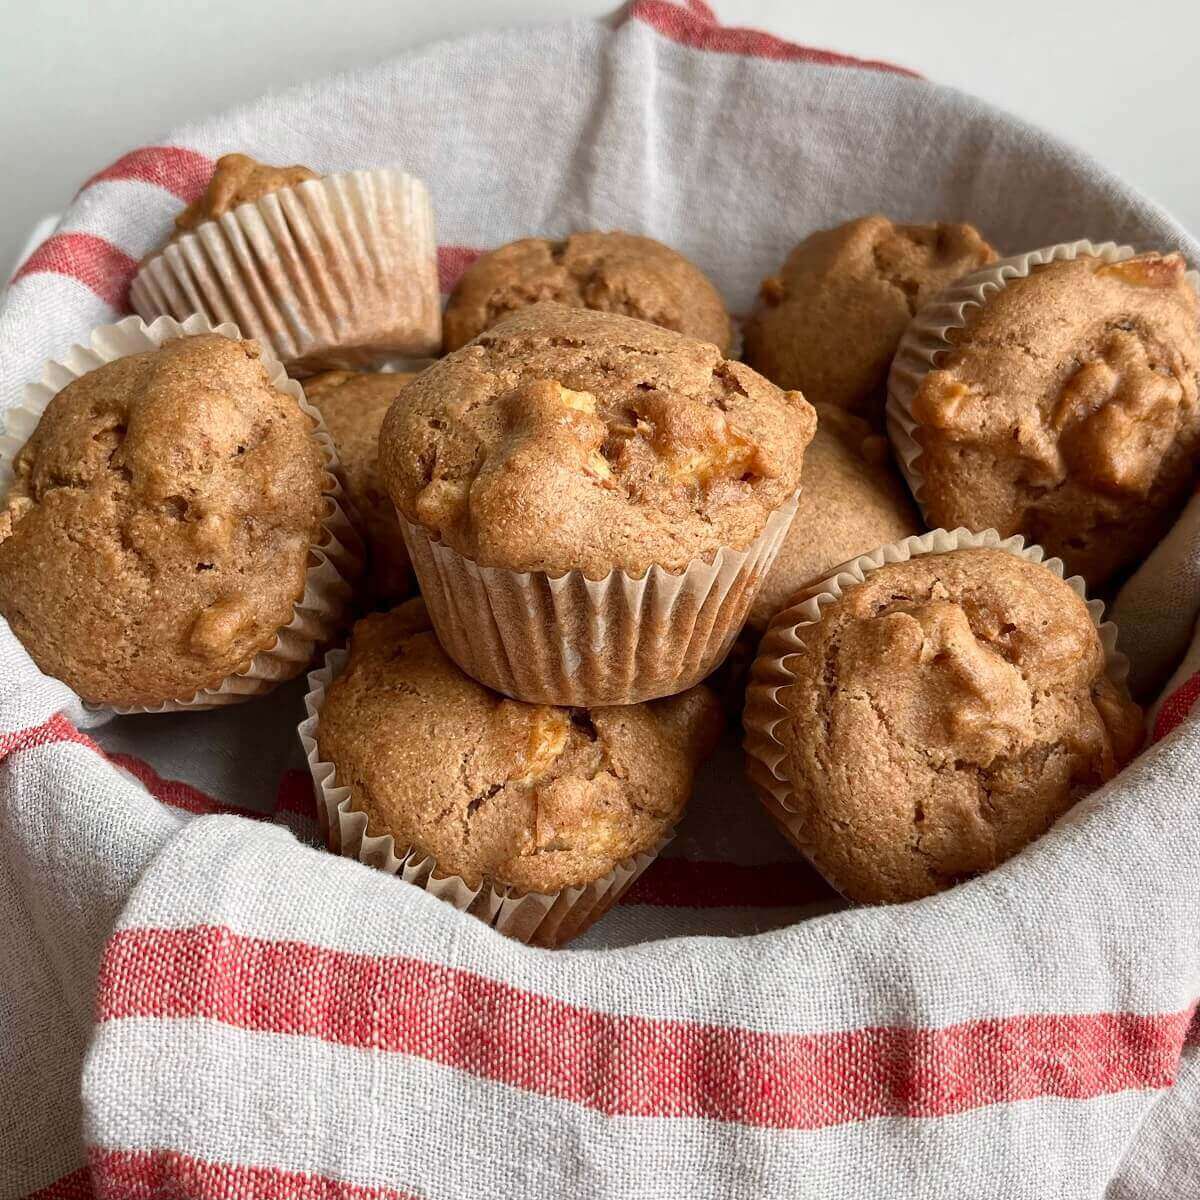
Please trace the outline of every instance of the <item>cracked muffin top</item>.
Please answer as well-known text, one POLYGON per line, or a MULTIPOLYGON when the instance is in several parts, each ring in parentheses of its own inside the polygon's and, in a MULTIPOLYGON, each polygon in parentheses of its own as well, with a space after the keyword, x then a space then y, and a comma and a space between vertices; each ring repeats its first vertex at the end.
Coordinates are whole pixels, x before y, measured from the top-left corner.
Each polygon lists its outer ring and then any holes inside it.
POLYGON ((997 528, 1002 534, 1023 533, 1096 587, 1143 557, 1164 534, 1195 485, 1200 444, 1200 307, 1180 255, 1151 253, 1110 264, 1089 256, 1040 266, 967 311, 967 327, 951 331, 954 344, 923 379, 910 405, 921 450, 915 466, 922 476, 921 501, 931 525, 997 528))
POLYGON ((549 301, 637 318, 717 346, 725 354, 731 343, 731 322, 719 293, 700 269, 672 248, 650 238, 617 231, 574 233, 561 242, 539 237, 518 240, 485 254, 464 272, 448 301, 443 324, 445 351, 456 350, 512 312, 538 302, 549 301))
POLYGON ((833 568, 861 554, 920 532, 923 526, 906 487, 893 462, 888 441, 863 420, 839 408, 816 403, 818 426, 805 455, 801 494, 797 512, 771 568, 751 608, 746 625, 757 633, 764 631, 775 613, 806 585, 827 576, 833 568))
POLYGON ((68 385, 53 398, 14 464, 15 479, 0 509, 0 611, 38 665, 93 703, 151 706, 218 683, 272 643, 304 592, 310 546, 322 537, 324 467, 310 419, 292 397, 271 387, 255 343, 199 334, 103 365, 68 385))
POLYGON ((277 166, 261 163, 242 153, 229 153, 218 160, 205 192, 175 217, 175 236, 191 231, 205 222, 217 219, 242 204, 256 201, 268 194, 321 176, 303 165, 277 166))
POLYGON ((458 874, 473 888, 484 881, 526 892, 552 893, 601 878, 623 860, 654 848, 678 821, 691 794, 694 772, 720 735, 721 719, 716 699, 702 685, 665 700, 588 711, 526 704, 495 694, 466 676, 442 651, 421 600, 413 600, 389 613, 369 616, 354 627, 346 669, 327 691, 316 734, 321 759, 334 763, 337 785, 350 787, 352 808, 367 813, 369 835, 392 834, 399 855, 410 845, 436 858, 440 874, 458 874))
POLYGON ((972 226, 964 224, 897 225, 879 214, 813 233, 793 249, 778 274, 762 281, 758 306, 744 325, 745 361, 781 387, 800 389, 810 401, 846 408, 882 426, 887 372, 906 325, 921 304, 955 280, 997 258, 994 250, 972 226))
POLYGON ((630 318, 548 304, 521 310, 418 376, 386 417, 380 438, 381 469, 390 495, 405 517, 481 565, 562 574, 576 567, 597 580, 616 568, 638 576, 654 563, 675 572, 727 545, 743 550, 759 535, 771 513, 785 504, 799 486, 803 455, 816 423, 813 410, 799 393, 785 393, 740 363, 724 360, 715 347, 630 318))
POLYGON ((411 373, 361 373, 350 371, 332 371, 304 380, 305 395, 320 410, 337 450, 344 487, 369 553, 367 588, 374 599, 395 604, 412 590, 412 572, 394 508, 380 479, 378 445, 380 427, 392 402, 404 386, 416 376, 411 373))
POLYGON ((1126 692, 1106 675, 1102 643, 1082 599, 1049 569, 999 550, 963 549, 883 566, 822 610, 820 622, 795 631, 803 647, 787 660, 796 680, 779 695, 788 715, 775 733, 784 747, 793 806, 801 815, 800 845, 834 886, 857 902, 897 902, 928 895, 1000 863, 1049 828, 1076 801, 1112 777, 1136 752, 1142 736, 1141 714, 1126 692))

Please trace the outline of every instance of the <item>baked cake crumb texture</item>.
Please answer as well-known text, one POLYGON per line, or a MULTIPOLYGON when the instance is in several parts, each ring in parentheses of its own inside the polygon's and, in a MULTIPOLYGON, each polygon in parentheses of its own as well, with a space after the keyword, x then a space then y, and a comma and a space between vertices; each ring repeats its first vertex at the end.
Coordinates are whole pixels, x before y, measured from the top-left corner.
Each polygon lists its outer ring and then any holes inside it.
POLYGON ((1142 736, 1141 714, 1124 689, 1108 678, 1101 640, 1082 599, 1049 569, 1000 550, 962 550, 919 557, 877 569, 822 610, 821 621, 796 631, 803 648, 788 660, 796 681, 781 694, 789 715, 780 729, 801 829, 798 841, 833 884, 854 900, 885 903, 925 896, 999 864, 1044 831, 1079 799, 1109 779, 1137 752, 1142 736))
POLYGON ((461 672, 441 650, 421 600, 412 600, 391 613, 368 616, 355 627, 346 668, 329 689, 321 711, 317 737, 321 758, 334 764, 338 783, 351 789, 353 809, 367 813, 370 835, 392 834, 399 854, 410 845, 436 859, 440 873, 458 874, 474 887, 485 881, 526 891, 550 893, 605 877, 620 861, 654 848, 679 819, 690 794, 696 768, 713 747, 722 723, 718 702, 704 686, 646 704, 587 710, 524 704, 492 693, 461 672))
POLYGON ((406 517, 481 565, 561 573, 576 568, 597 579, 618 568, 639 576, 653 563, 677 571, 725 546, 744 549, 760 534, 770 514, 787 502, 799 486, 804 453, 816 425, 815 413, 800 394, 783 392, 740 363, 725 361, 716 348, 629 318, 549 304, 523 309, 421 374, 387 416, 380 437, 381 470, 390 494, 406 517))

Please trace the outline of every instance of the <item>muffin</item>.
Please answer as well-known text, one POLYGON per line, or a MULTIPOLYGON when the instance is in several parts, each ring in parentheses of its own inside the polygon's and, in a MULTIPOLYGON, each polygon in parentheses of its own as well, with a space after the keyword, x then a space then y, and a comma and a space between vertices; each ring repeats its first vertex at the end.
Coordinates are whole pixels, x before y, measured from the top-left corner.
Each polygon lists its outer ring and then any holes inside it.
POLYGON ((835 888, 852 900, 868 903, 901 902, 932 894, 1001 863, 1048 829, 1075 802, 1108 780, 1135 754, 1142 736, 1141 715, 1125 689, 1112 626, 1098 627, 1081 594, 1041 561, 1036 547, 1019 554, 997 546, 921 552, 930 546, 953 544, 955 536, 941 531, 917 540, 917 557, 893 561, 905 543, 858 570, 860 580, 778 614, 754 665, 746 715, 750 773, 783 829, 835 888))
POLYGON ((392 168, 320 176, 305 165, 278 167, 260 163, 244 154, 228 154, 219 159, 205 193, 177 216, 174 231, 159 250, 144 259, 130 289, 133 309, 148 320, 166 313, 182 320, 197 311, 214 324, 227 321, 267 346, 297 374, 338 367, 366 367, 434 353, 441 341, 440 308, 432 211, 427 191, 420 181, 392 168))
POLYGON ((777 275, 762 281, 759 304, 743 326, 745 361, 780 387, 801 390, 810 401, 845 408, 881 426, 888 368, 906 326, 918 307, 928 298, 962 276, 995 259, 996 253, 973 226, 962 224, 897 225, 879 214, 814 233, 794 248, 777 275))
POLYGON ((619 231, 574 233, 561 242, 535 237, 515 241, 482 256, 463 274, 450 297, 444 316, 444 350, 457 350, 509 314, 537 302, 549 301, 637 318, 717 346, 724 355, 730 351, 731 322, 720 295, 704 273, 681 254, 653 239, 619 231))
POLYGON ((1003 263, 1004 276, 965 280, 930 310, 937 334, 922 339, 923 316, 897 363, 892 392, 893 433, 929 524, 1023 533, 1098 588, 1143 558, 1166 531, 1196 485, 1200 427, 1200 304, 1180 255, 1151 253, 1116 260, 1117 250, 1075 256, 1073 247, 1059 247, 1003 263))
POLYGON ((439 637, 461 669, 491 687, 530 702, 585 705, 630 703, 685 690, 717 665, 740 627, 792 514, 815 414, 799 394, 782 392, 740 363, 724 361, 715 347, 627 317, 549 304, 522 309, 414 379, 385 418, 380 437, 381 468, 439 637))
POLYGON ((380 479, 378 461, 379 430, 392 401, 414 375, 410 373, 365 374, 342 371, 322 373, 305 381, 305 395, 320 410, 337 451, 346 493, 367 547, 366 594, 371 602, 392 605, 409 594, 413 587, 412 573, 394 508, 380 479))
POLYGON ((722 724, 716 700, 703 686, 654 703, 586 711, 524 704, 495 695, 462 673, 441 649, 421 600, 413 600, 389 613, 372 615, 356 624, 344 669, 326 690, 312 732, 317 760, 332 764, 334 774, 323 792, 342 784, 350 790, 342 811, 364 814, 367 838, 390 837, 399 859, 428 860, 425 878, 455 876, 465 906, 523 940, 559 945, 603 914, 667 839, 689 800, 696 767, 714 746, 722 724), (491 897, 530 897, 517 914, 511 901, 502 916, 491 897))
POLYGON ((750 611, 746 627, 754 635, 762 634, 772 618, 803 586, 820 579, 846 560, 921 531, 922 524, 904 483, 893 464, 889 443, 866 422, 841 409, 817 403, 818 426, 805 455, 801 495, 796 516, 750 611))
POLYGON ((11 462, 12 478, 0 509, 0 611, 41 670, 64 681, 87 702, 123 709, 223 703, 262 691, 306 668, 316 641, 333 633, 348 589, 329 560, 343 549, 331 547, 332 480, 313 418, 300 408, 300 389, 281 375, 273 383, 256 344, 211 333, 177 337, 157 347, 139 320, 97 332, 150 348, 110 360, 74 379, 50 399, 27 442, 11 462))
POLYGON ((218 160, 205 191, 175 217, 172 238, 194 230, 205 222, 216 220, 243 204, 255 202, 271 193, 295 187, 306 181, 320 179, 318 173, 303 165, 277 166, 261 163, 245 154, 231 152, 218 160))

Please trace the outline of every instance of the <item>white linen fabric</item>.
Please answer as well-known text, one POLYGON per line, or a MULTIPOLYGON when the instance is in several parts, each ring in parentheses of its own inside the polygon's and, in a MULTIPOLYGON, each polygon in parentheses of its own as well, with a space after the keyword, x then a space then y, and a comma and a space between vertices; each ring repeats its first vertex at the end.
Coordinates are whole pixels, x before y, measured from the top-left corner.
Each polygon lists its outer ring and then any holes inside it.
MULTIPOLYGON (((1200 679, 1200 647, 1187 651, 1200 601, 1200 507, 1196 503, 1119 597, 1115 612, 1147 696, 1174 673, 1153 716, 1156 741, 1122 774, 1004 867, 933 899, 889 909, 845 909, 836 904, 762 817, 731 743, 712 765, 677 839, 624 903, 574 947, 557 952, 524 948, 401 881, 312 847, 312 807, 297 738, 304 681, 238 710, 98 720, 62 685, 43 676, 0 622, 0 1197, 234 1197, 874 1197, 1183 1200, 1200 1190, 1200 1075, 1189 1027, 1200 989, 1200 722, 1189 713, 1200 679)), ((120 314, 131 271, 226 150, 326 169, 398 165, 428 181, 435 199, 444 282, 476 251, 525 234, 626 227, 676 245, 711 273, 736 311, 749 307, 757 283, 807 231, 861 213, 971 220, 1008 252, 1081 236, 1180 250, 1197 263, 1200 246, 1159 209, 1086 157, 964 95, 893 71, 838 63, 760 35, 718 28, 703 7, 639 0, 616 21, 477 35, 425 48, 375 68, 296 89, 173 133, 161 146, 134 152, 88 183, 0 301, 0 407, 15 403, 46 360, 120 314)))

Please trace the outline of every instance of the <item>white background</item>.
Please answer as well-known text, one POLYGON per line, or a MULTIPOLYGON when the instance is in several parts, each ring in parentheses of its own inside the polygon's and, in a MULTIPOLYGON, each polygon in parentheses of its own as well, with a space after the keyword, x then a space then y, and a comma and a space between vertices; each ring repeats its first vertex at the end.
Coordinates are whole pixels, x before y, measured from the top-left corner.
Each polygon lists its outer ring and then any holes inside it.
MULTIPOLYGON (((153 142, 179 123, 291 83, 379 60, 408 46, 476 28, 611 14, 615 0, 182 0, 0 0, 0 278, 5 278, 31 226, 44 213, 61 209, 82 180, 132 147, 153 142)), ((722 23, 758 26, 797 42, 905 64, 933 80, 970 90, 1057 133, 1089 150, 1175 214, 1192 232, 1200 232, 1200 0, 1005 0, 983 4, 965 0, 712 0, 722 23)))

